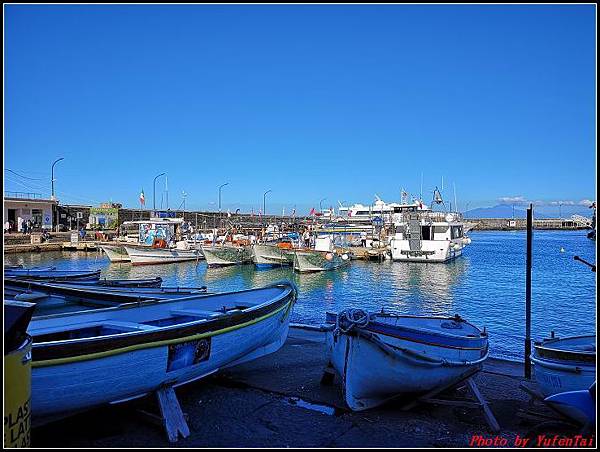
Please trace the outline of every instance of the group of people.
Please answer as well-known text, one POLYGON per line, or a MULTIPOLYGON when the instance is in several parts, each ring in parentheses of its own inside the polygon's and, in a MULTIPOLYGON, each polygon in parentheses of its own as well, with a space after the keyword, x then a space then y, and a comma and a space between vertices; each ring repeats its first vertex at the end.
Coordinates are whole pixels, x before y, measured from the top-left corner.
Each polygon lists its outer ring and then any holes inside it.
MULTIPOLYGON (((16 232, 22 232, 23 234, 32 233, 35 226, 34 222, 31 219, 25 220, 19 217, 17 225, 16 232)), ((4 224, 4 232, 5 234, 15 230, 15 223, 11 220, 7 220, 4 224)))

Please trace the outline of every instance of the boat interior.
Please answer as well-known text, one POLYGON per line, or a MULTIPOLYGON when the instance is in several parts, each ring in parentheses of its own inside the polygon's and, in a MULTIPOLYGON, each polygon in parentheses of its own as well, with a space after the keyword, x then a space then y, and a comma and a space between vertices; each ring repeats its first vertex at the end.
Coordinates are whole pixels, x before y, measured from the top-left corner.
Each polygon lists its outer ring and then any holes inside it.
POLYGON ((33 337, 34 343, 42 343, 152 331, 166 328, 182 326, 191 323, 204 322, 244 311, 250 311, 287 295, 293 289, 286 284, 232 293, 184 297, 172 300, 160 300, 148 301, 141 305, 138 303, 124 304, 120 306, 86 311, 66 312, 34 317, 27 332, 33 337))

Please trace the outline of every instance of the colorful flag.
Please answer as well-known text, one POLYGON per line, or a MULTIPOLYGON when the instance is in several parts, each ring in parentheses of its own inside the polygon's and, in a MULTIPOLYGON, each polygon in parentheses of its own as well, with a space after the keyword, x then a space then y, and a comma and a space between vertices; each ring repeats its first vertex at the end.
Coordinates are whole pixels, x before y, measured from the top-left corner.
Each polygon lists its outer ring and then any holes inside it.
POLYGON ((139 199, 140 201, 140 203, 143 207, 145 204, 145 197, 143 189, 142 189, 139 199))
POLYGON ((313 208, 311 208, 309 215, 312 216, 315 214, 315 209, 313 208))

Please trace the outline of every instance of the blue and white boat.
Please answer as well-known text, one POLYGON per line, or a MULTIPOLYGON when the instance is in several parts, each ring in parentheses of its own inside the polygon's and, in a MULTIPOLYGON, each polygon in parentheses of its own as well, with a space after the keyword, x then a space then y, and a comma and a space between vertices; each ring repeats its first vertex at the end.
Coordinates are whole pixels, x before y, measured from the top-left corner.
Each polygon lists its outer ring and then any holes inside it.
POLYGON ((461 379, 480 369, 489 353, 487 333, 474 326, 457 316, 449 318, 441 317, 410 316, 381 313, 370 314, 360 309, 350 309, 337 314, 327 313, 328 329, 326 343, 329 362, 342 379, 345 401, 352 410, 360 411, 375 407, 398 396, 423 393, 461 379))
MULTIPOLYGON (((531 357, 536 381, 542 394, 546 397, 551 397, 561 393, 576 391, 587 391, 596 380, 596 335, 561 338, 552 338, 534 343, 534 350, 531 357)), ((555 404, 556 408, 569 417, 583 422, 581 415, 577 410, 572 409, 566 404, 555 404)))
POLYGON ((4 268, 4 277, 7 278, 33 279, 44 280, 65 280, 85 280, 92 281, 100 279, 101 270, 59 270, 55 267, 13 268, 4 268))
POLYGON ((35 424, 104 404, 120 402, 140 397, 156 390, 166 383, 175 387, 202 378, 219 370, 255 359, 278 350, 286 340, 291 312, 297 295, 296 288, 292 283, 282 282, 261 288, 206 296, 197 296, 143 303, 139 306, 131 305, 88 311, 34 317, 27 331, 33 338, 32 357, 31 410, 35 424))

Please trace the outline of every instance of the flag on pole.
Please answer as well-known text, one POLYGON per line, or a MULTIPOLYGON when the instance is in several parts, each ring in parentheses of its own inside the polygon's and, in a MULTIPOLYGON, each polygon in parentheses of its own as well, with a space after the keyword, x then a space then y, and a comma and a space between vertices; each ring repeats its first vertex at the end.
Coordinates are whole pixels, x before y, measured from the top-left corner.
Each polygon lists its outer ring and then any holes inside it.
POLYGON ((309 215, 310 216, 316 215, 315 214, 315 209, 313 208, 311 208, 309 215))
POLYGON ((145 206, 145 198, 144 191, 142 188, 142 190, 139 197, 140 203, 143 206, 145 206))
POLYGON ((296 210, 295 206, 292 211, 292 217, 295 217, 296 210))

